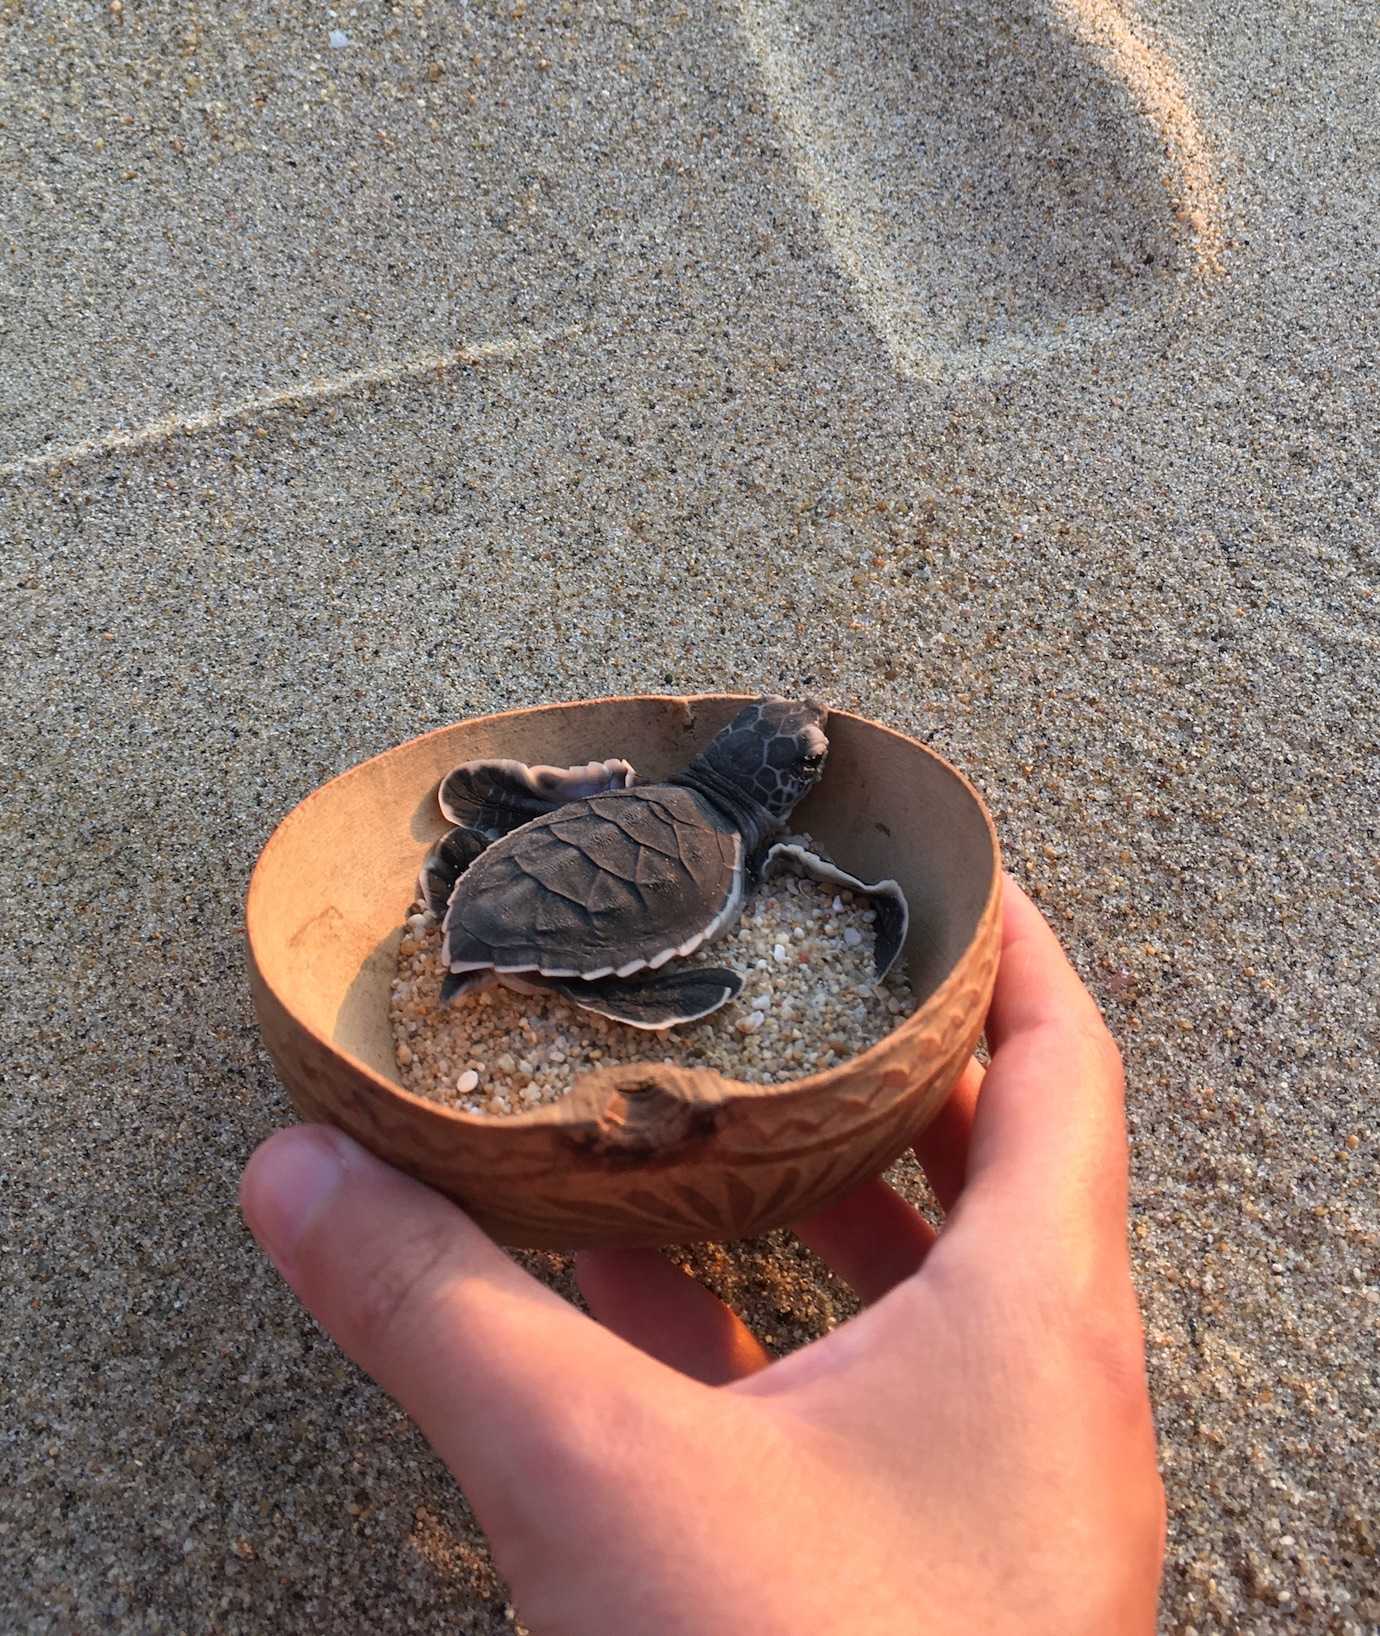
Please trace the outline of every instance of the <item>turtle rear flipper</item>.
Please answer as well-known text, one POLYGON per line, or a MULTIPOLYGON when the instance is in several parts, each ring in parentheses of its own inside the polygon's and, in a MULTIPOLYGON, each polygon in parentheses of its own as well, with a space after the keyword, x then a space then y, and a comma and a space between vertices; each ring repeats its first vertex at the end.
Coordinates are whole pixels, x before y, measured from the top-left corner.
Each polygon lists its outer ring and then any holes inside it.
POLYGON ((497 975, 491 969, 458 974, 448 972, 442 980, 438 998, 442 1005, 448 1005, 457 999, 481 992, 496 985, 498 981, 497 975))
POLYGON ((584 981, 542 977, 535 973, 501 974, 503 981, 516 988, 546 989, 557 993, 579 1007, 644 1030, 661 1030, 706 1016, 740 994, 743 984, 741 976, 725 967, 693 967, 643 972, 628 978, 608 978, 584 981))
POLYGON ((872 898, 875 915, 875 970, 878 981, 887 975, 902 952, 908 931, 909 912, 907 899, 899 883, 890 879, 868 884, 795 841, 789 840, 772 846, 760 866, 758 879, 767 880, 789 862, 815 878, 872 898))
POLYGON ((444 916, 446 908, 457 881, 488 844, 487 838, 479 832, 464 825, 458 825, 443 836, 429 851, 423 861, 417 882, 417 896, 438 919, 444 916))
POLYGON ((439 801, 443 813, 453 824, 465 826, 492 842, 531 820, 568 803, 632 786, 636 774, 630 763, 618 757, 566 768, 501 759, 472 761, 455 768, 440 784, 439 801))

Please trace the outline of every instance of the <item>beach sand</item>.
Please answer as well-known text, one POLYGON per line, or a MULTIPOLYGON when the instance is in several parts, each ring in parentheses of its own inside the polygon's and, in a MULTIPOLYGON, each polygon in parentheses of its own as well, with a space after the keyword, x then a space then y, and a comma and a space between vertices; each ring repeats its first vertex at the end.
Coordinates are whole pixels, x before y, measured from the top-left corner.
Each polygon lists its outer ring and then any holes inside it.
MULTIPOLYGON (((1378 39, 1372 12, 1337 0, 1281 11, 1258 0, 799 3, 234 6, 122 3, 0 9, 0 608, 6 761, 4 994, 5 1432, 0 1448, 0 1626, 18 1631, 507 1631, 515 1619, 472 1517, 416 1431, 301 1313, 244 1231, 234 1200, 243 1161, 289 1111, 259 1042, 245 984, 239 910, 251 863, 276 821, 320 781, 383 748, 474 711, 613 691, 809 689, 929 740, 984 790, 1015 874, 1034 891, 1107 1011, 1127 1057, 1134 1179, 1131 1225, 1171 1514, 1162 1628, 1180 1633, 1380 1630, 1376 1370, 1380 1267, 1375 1081, 1380 645, 1377 641, 1378 39)), ((848 1315, 848 1295, 788 1236, 692 1258, 784 1350, 848 1315)), ((527 1258, 561 1283, 560 1257, 527 1258)))

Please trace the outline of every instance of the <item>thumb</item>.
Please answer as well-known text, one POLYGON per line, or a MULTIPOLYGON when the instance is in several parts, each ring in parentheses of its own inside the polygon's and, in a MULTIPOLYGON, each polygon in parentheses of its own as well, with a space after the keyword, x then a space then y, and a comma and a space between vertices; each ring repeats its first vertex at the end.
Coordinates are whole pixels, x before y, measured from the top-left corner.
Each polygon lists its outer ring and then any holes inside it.
POLYGON ((241 1181, 241 1205, 249 1226, 306 1308, 349 1355, 401 1404, 454 1472, 490 1534, 531 1526, 524 1497, 560 1486, 562 1472, 575 1481, 590 1475, 586 1463, 601 1443, 599 1428, 644 1395, 649 1375, 672 1374, 594 1323, 520 1269, 456 1207, 434 1191, 396 1172, 338 1131, 320 1125, 280 1130, 255 1152, 241 1181))

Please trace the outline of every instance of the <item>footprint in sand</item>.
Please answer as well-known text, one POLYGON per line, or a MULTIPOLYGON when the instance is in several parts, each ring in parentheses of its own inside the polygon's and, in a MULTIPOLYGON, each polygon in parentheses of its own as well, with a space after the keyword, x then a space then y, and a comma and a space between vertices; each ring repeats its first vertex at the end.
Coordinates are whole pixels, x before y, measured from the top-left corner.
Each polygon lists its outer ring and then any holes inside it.
POLYGON ((1157 294, 1218 272, 1223 241, 1222 214, 1203 135, 1177 70, 1111 0, 868 0, 736 0, 740 26, 838 262, 856 286, 860 302, 901 372, 918 378, 1001 374, 1134 320, 1157 294))

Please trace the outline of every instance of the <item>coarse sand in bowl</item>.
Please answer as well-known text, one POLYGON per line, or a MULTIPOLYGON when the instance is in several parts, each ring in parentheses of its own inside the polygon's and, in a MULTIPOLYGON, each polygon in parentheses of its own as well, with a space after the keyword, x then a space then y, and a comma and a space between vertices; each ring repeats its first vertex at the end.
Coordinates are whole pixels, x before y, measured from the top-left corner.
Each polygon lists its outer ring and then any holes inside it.
POLYGON ((497 986, 443 1007, 438 997, 442 980, 441 931, 437 917, 415 904, 400 944, 389 1006, 399 1070, 409 1091, 466 1112, 502 1116, 560 1100, 580 1073, 617 1063, 657 1060, 689 1067, 712 1067, 738 1080, 780 1084, 846 1060, 886 1035, 916 1004, 903 963, 879 981, 874 974, 874 913, 858 895, 795 873, 782 873, 750 899, 736 928, 683 963, 728 965, 745 976, 741 996, 697 1023, 654 1033, 586 1012, 555 996, 522 994, 497 986))

